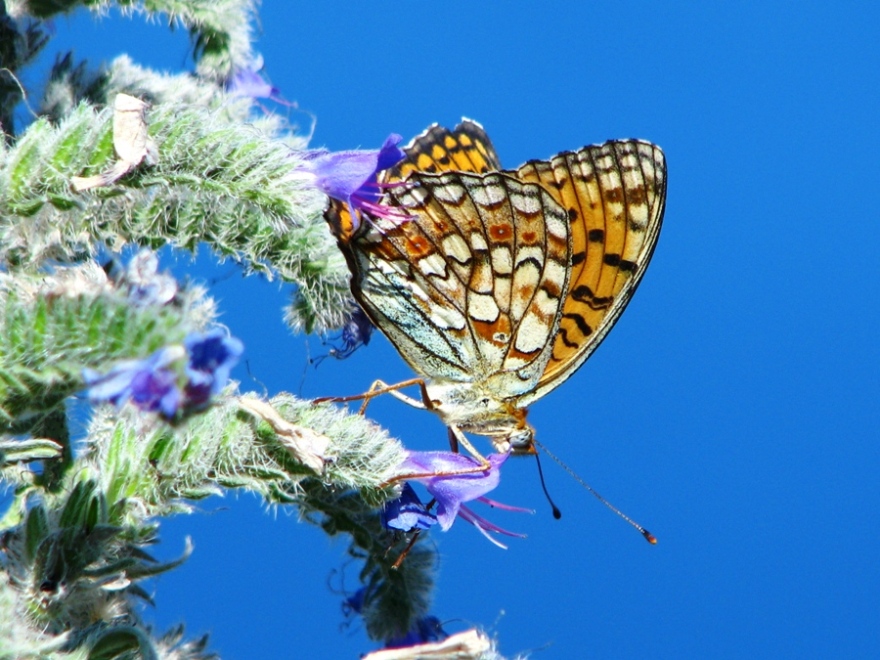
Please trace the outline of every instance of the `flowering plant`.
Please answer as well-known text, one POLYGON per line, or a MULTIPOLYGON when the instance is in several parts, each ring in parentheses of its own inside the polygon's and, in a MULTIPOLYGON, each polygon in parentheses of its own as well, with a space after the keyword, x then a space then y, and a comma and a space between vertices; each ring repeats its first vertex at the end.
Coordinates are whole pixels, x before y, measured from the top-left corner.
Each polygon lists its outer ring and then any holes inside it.
MULTIPOLYGON (((151 600, 142 582, 185 561, 156 562, 146 549, 155 542, 158 519, 193 510, 195 501, 235 489, 254 493, 272 507, 298 507, 302 519, 349 539, 350 555, 363 559, 361 605, 347 607, 362 617, 369 637, 391 647, 442 641, 446 634, 430 610, 435 552, 423 539, 432 528, 448 529, 457 515, 489 535, 506 532, 474 513, 465 502, 486 500, 505 457, 491 455, 486 473, 451 477, 444 470, 474 460, 445 453, 412 453, 364 417, 281 393, 271 397, 245 392, 231 377, 246 348, 235 336, 235 318, 220 326, 215 302, 202 287, 181 280, 161 267, 169 252, 193 252, 200 243, 219 257, 231 257, 251 272, 296 285, 285 319, 294 331, 326 333, 341 329, 340 345, 332 354, 342 359, 369 341, 372 326, 350 297, 345 263, 322 220, 330 196, 345 205, 355 222, 394 212, 383 206, 380 173, 404 157, 395 134, 373 150, 335 152, 308 149, 307 141, 263 103, 287 104, 261 71, 262 60, 251 50, 252 0, 211 4, 157 1, 138 9, 153 16, 166 11, 194 35, 196 70, 176 75, 150 71, 122 55, 100 70, 68 56, 57 58, 42 94, 28 93, 36 120, 20 126, 21 84, 0 88, 0 310, 0 482, 9 494, 0 513, 0 657, 122 657, 208 657, 207 640, 185 641, 182 628, 159 637, 140 620, 138 602, 151 600), (421 506, 410 484, 399 485, 412 470, 436 472, 436 478, 419 478, 435 502, 421 506)), ((1 69, 16 79, 50 41, 52 16, 91 2, 72 0, 55 3, 7 3, 0 10, 1 69)))

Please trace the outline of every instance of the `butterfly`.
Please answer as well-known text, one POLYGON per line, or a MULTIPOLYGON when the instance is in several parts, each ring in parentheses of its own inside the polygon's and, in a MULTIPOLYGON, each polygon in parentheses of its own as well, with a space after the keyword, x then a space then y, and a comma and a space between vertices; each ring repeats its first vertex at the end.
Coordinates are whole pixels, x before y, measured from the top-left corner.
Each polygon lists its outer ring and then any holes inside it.
POLYGON ((535 453, 533 428, 526 421, 527 407, 569 378, 597 348, 632 297, 656 246, 665 206, 666 166, 662 149, 642 140, 616 140, 527 162, 515 170, 504 170, 488 137, 480 124, 466 119, 452 130, 434 124, 404 149, 405 159, 381 175, 384 193, 381 203, 395 212, 356 223, 345 204, 332 201, 325 215, 351 270, 350 288, 359 305, 420 377, 422 403, 393 391, 398 398, 437 413, 457 439, 465 432, 488 437, 498 452, 535 453))

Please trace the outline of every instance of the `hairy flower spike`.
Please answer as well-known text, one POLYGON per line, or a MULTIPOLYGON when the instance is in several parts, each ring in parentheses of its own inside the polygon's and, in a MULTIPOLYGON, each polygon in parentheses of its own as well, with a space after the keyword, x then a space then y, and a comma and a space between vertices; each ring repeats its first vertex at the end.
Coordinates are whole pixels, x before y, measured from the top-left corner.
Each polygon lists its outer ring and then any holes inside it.
MULTIPOLYGON (((448 634, 443 630, 440 620, 434 615, 425 615, 413 621, 409 629, 404 633, 391 636, 384 640, 385 648, 402 648, 424 643, 442 640, 446 638, 448 634)), ((368 587, 361 587, 354 594, 343 601, 343 612, 348 616, 354 614, 363 615, 370 603, 375 597, 375 590, 368 587)))

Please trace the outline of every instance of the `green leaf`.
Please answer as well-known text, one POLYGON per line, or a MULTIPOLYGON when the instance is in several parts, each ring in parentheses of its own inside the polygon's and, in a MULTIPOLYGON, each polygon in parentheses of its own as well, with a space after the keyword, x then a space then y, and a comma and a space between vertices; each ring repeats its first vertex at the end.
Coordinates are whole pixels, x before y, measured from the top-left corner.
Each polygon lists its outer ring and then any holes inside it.
POLYGON ((16 463, 24 463, 32 461, 55 458, 61 455, 63 448, 60 444, 52 440, 43 438, 25 440, 0 440, 0 467, 16 463))
POLYGON ((70 493, 66 501, 59 520, 59 525, 62 529, 79 528, 83 526, 87 518, 92 498, 97 490, 97 484, 93 481, 87 480, 78 482, 70 493))
POLYGON ((107 630, 99 634, 96 641, 91 646, 88 656, 89 660, 114 660, 121 657, 128 657, 132 654, 137 653, 140 660, 160 660, 157 652, 148 636, 142 631, 134 627, 128 626, 119 626, 107 630))
POLYGON ((29 565, 34 561, 40 544, 45 540, 49 533, 49 528, 46 510, 42 504, 38 504, 28 511, 25 527, 25 542, 24 547, 26 560, 29 565))

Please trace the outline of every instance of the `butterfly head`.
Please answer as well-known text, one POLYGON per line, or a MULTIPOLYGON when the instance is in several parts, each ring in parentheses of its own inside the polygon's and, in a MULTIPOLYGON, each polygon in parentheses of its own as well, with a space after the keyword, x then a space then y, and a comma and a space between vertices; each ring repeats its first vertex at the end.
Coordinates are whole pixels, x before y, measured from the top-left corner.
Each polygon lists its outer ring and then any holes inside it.
MULTIPOLYGON (((534 428, 523 420, 523 426, 512 429, 508 433, 501 435, 494 435, 490 437, 493 446, 497 452, 502 453, 510 452, 515 455, 533 455, 537 453, 534 440, 534 428)), ((521 412, 525 413, 524 408, 521 412)))

